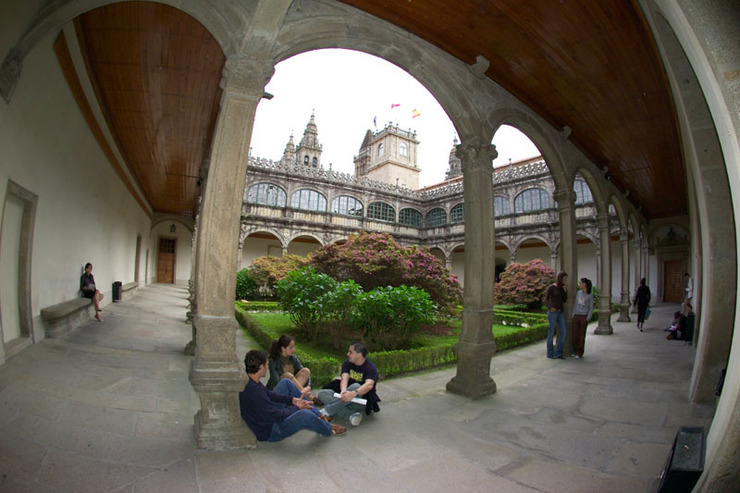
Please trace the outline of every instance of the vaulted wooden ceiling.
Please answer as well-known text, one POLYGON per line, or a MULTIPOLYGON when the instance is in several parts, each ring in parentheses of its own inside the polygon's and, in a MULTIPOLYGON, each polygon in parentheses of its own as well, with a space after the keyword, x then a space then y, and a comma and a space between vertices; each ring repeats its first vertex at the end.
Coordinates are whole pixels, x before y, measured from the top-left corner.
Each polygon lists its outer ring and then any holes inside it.
MULTIPOLYGON (((402 27, 471 65, 479 54, 491 61, 486 75, 512 93, 558 129, 571 128, 571 141, 599 166, 607 167, 613 183, 637 203, 648 218, 686 214, 686 187, 677 123, 665 74, 645 20, 634 0, 562 0, 534 1, 512 0, 407 0, 341 0, 353 6, 402 27)), ((219 83, 224 57, 217 43, 197 21, 173 7, 144 2, 123 2, 102 7, 79 16, 76 23, 91 77, 113 133, 129 167, 156 212, 190 214, 194 209, 201 169, 208 155, 220 98, 219 83)))

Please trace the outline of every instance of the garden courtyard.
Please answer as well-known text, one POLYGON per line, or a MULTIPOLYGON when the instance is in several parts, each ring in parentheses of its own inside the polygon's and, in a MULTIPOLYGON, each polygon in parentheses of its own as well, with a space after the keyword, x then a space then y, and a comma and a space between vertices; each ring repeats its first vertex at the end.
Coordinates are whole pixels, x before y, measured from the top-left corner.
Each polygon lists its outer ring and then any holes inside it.
MULTIPOLYGON (((187 378, 192 358, 182 353, 192 334, 185 321, 187 289, 170 285, 148 285, 131 299, 104 307, 102 323, 91 321, 63 339, 47 339, 12 358, 0 370, 0 491, 165 491, 192 492, 295 491, 447 491, 460 490, 576 492, 581 491, 646 491, 660 473, 679 426, 709 426, 712 406, 698 406, 687 401, 688 388, 695 350, 679 341, 667 341, 663 330, 676 306, 656 305, 642 334, 630 323, 619 323, 612 317, 613 336, 594 336, 590 325, 584 360, 546 360, 544 341, 499 353, 491 360, 491 373, 499 392, 476 401, 445 391, 445 384, 456 374, 453 367, 378 382, 382 410, 342 437, 322 438, 305 430, 280 443, 260 443, 256 449, 215 452, 196 449, 192 418, 201 405, 187 378)), ((257 345, 240 330, 237 335, 238 358, 257 345)))

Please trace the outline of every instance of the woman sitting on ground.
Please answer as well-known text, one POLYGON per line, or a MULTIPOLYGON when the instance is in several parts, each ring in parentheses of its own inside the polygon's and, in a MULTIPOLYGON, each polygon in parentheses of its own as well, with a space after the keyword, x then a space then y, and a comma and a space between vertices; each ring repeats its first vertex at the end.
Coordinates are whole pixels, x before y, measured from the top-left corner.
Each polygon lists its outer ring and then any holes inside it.
POLYGON ((269 369, 269 380, 266 386, 268 390, 273 390, 280 380, 285 379, 289 379, 295 386, 301 394, 305 396, 309 400, 313 399, 310 393, 310 369, 304 368, 295 354, 295 341, 293 337, 288 335, 281 335, 278 340, 273 340, 270 347, 269 352, 268 371, 269 369))
POLYGON ((99 303, 100 299, 100 291, 96 289, 95 279, 92 274, 92 264, 88 262, 85 266, 85 273, 81 276, 80 283, 80 288, 84 297, 92 299, 95 307, 95 317, 99 322, 102 321, 99 312, 101 311, 99 303))

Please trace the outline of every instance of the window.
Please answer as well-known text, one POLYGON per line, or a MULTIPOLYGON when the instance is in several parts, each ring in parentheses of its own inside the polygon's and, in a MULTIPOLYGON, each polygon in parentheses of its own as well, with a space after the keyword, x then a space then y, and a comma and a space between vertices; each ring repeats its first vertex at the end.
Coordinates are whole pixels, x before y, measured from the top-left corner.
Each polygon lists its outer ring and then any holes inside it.
POLYGON ((510 214, 510 207, 508 198, 503 196, 494 196, 494 212, 495 216, 504 216, 510 214))
POLYGON ((383 156, 384 152, 384 144, 382 143, 381 142, 378 146, 378 156, 383 156))
POLYGON ((308 189, 302 189, 293 193, 291 200, 291 208, 313 211, 326 212, 327 206, 327 200, 323 195, 316 191, 308 189))
POLYGON ((316 168, 317 166, 317 159, 315 156, 312 160, 312 167, 316 168))
POLYGON ((576 194, 576 198, 575 205, 593 203, 593 199, 592 194, 588 185, 585 181, 576 179, 574 182, 574 190, 576 194))
POLYGON ((340 196, 333 199, 331 205, 331 213, 350 216, 357 216, 361 217, 363 214, 363 204, 358 200, 349 196, 340 196))
POLYGON ((374 219, 382 221, 391 222, 395 222, 395 209, 390 205, 386 203, 382 202, 374 202, 368 205, 367 216, 370 219, 374 219))
POLYGON ((546 209, 550 208, 550 203, 549 196, 545 190, 537 188, 533 188, 524 191, 517 196, 514 201, 515 213, 519 213, 546 209))
POLYGON ((459 203, 452 208, 450 212, 450 216, 449 220, 450 224, 464 223, 465 215, 465 203, 459 203))
POLYGON ((269 183, 258 183, 250 187, 248 191, 247 200, 248 204, 256 204, 277 207, 285 207, 287 202, 287 194, 283 189, 276 185, 269 183))
POLYGON ((411 208, 405 208, 400 211, 399 216, 399 224, 406 226, 416 227, 421 228, 423 224, 423 220, 421 212, 415 209, 411 208))
POLYGON ((408 144, 404 142, 403 141, 400 145, 400 155, 405 157, 408 156, 408 144))
POLYGON ((447 223, 447 216, 445 210, 441 208, 435 208, 428 212, 425 219, 426 227, 432 227, 441 226, 447 223))

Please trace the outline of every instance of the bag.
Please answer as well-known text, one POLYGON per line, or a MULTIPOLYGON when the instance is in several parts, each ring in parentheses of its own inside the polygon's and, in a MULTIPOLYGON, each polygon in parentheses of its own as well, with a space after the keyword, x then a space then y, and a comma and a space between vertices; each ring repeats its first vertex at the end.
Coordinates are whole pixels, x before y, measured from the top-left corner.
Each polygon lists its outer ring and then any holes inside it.
POLYGON ((649 319, 651 311, 648 307, 646 310, 644 319, 645 321, 649 319))

